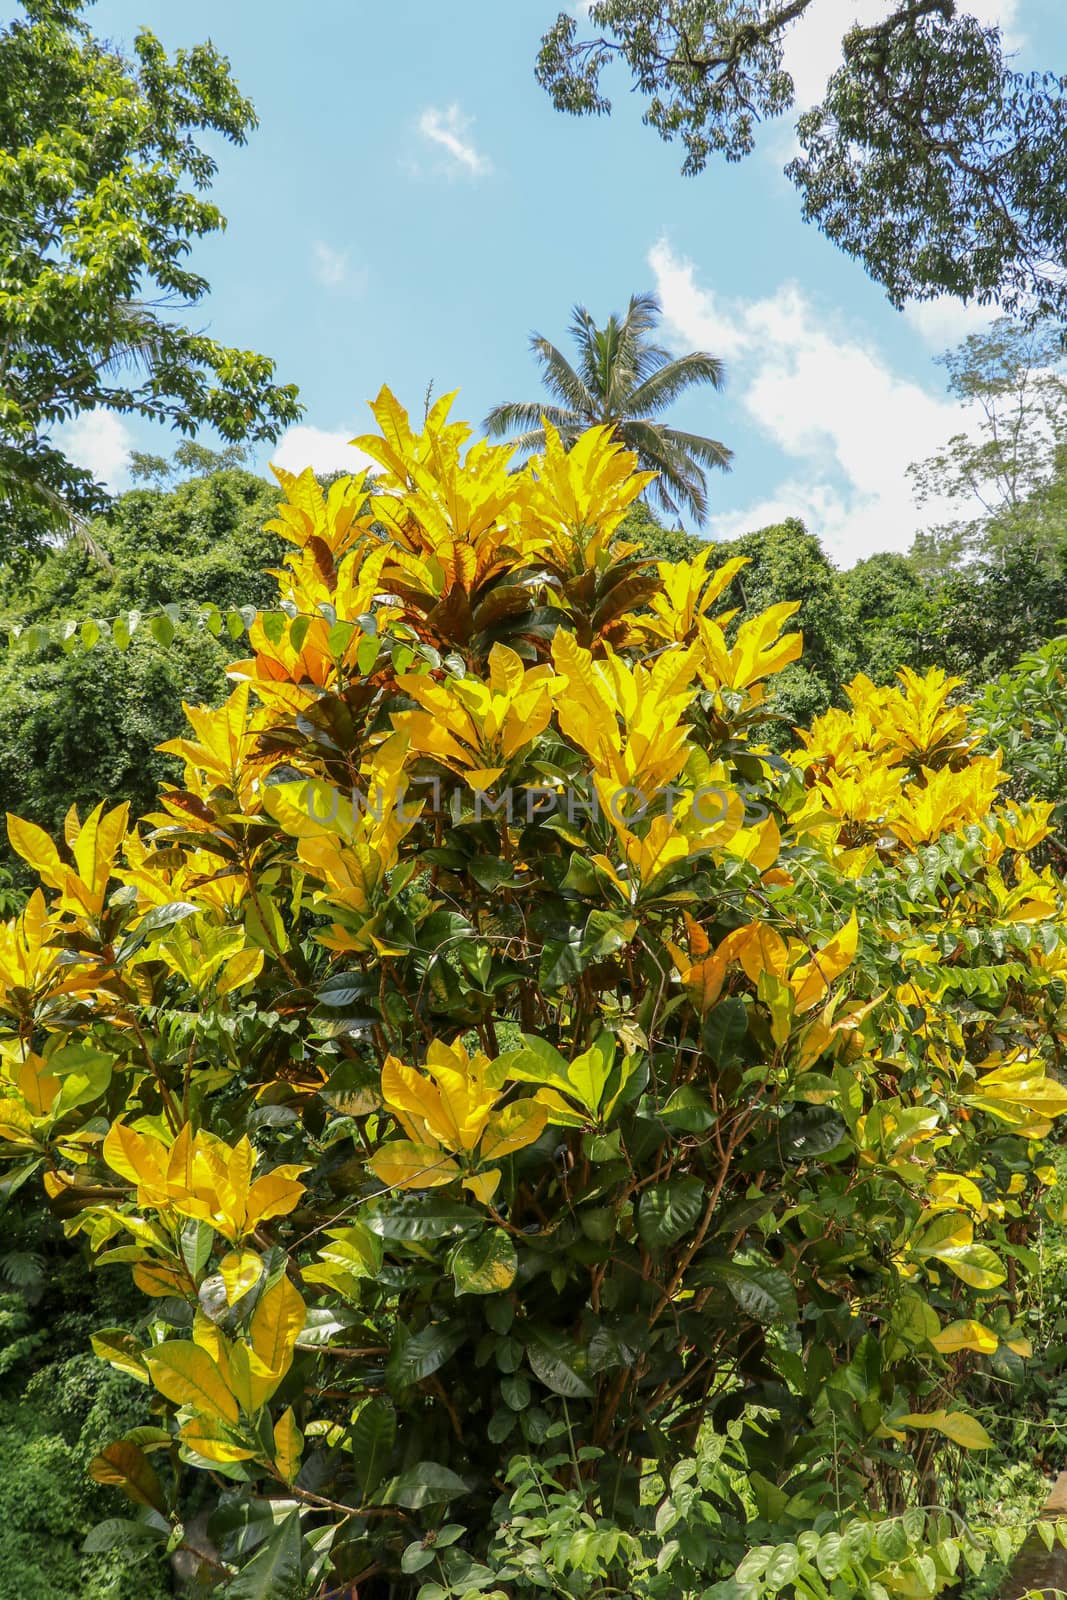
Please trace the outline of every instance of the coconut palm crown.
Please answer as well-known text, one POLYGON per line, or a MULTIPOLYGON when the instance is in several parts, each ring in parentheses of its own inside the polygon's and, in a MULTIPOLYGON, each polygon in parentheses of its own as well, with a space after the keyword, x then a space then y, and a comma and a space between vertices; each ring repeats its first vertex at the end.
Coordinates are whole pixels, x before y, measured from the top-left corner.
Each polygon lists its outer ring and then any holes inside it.
POLYGON ((544 420, 555 427, 568 444, 590 425, 611 425, 619 441, 636 453, 641 468, 658 474, 649 487, 650 497, 664 510, 675 515, 684 509, 701 525, 708 514, 706 467, 728 470, 733 452, 722 442, 667 426, 657 416, 687 389, 704 384, 720 389, 725 375, 722 361, 706 352, 694 352, 675 358, 653 338, 662 313, 659 299, 651 292, 632 296, 625 317, 611 316, 604 328, 598 328, 585 306, 575 306, 569 330, 577 346, 577 361, 572 365, 558 347, 538 333, 531 336, 531 348, 542 369, 543 381, 556 402, 507 402, 493 408, 483 425, 492 437, 512 436, 523 453, 539 452, 544 446, 544 420))

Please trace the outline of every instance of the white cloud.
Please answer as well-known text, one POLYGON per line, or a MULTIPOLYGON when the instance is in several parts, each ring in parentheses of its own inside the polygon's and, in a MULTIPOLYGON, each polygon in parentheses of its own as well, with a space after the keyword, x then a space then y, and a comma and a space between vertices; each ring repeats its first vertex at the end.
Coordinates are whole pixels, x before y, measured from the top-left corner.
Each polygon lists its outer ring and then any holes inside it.
POLYGON ((352 269, 348 252, 338 250, 322 240, 316 240, 312 247, 312 270, 317 281, 325 287, 333 289, 346 288, 350 290, 361 290, 366 284, 366 272, 362 269, 352 269))
POLYGON ((134 443, 132 432, 119 415, 106 408, 84 413, 56 429, 55 442, 76 465, 86 468, 113 493, 118 493, 130 487, 129 455, 134 443))
POLYGON ((785 284, 770 298, 724 303, 696 282, 693 264, 676 258, 667 243, 660 240, 649 256, 669 329, 685 349, 702 348, 729 358, 731 385, 753 424, 798 464, 774 490, 756 505, 711 519, 714 537, 727 537, 799 514, 838 562, 847 565, 878 550, 907 550, 918 527, 945 519, 949 507, 928 503, 919 517, 905 469, 931 454, 966 421, 957 405, 892 372, 876 349, 830 323, 796 285, 785 284))
POLYGON ((996 307, 979 305, 973 302, 967 304, 954 297, 945 295, 926 301, 909 303, 904 309, 903 316, 930 347, 938 353, 957 345, 970 335, 985 330, 999 313, 996 307))
POLYGON ((492 170, 492 164, 488 157, 480 152, 469 135, 473 120, 465 115, 457 102, 442 109, 428 106, 421 114, 417 129, 424 139, 445 153, 449 170, 463 172, 474 177, 487 176, 492 170))
POLYGON ((299 424, 287 430, 273 448, 270 459, 273 464, 297 475, 309 466, 319 473, 342 472, 354 474, 371 469, 380 470, 370 457, 350 443, 354 429, 327 430, 304 424, 299 424))

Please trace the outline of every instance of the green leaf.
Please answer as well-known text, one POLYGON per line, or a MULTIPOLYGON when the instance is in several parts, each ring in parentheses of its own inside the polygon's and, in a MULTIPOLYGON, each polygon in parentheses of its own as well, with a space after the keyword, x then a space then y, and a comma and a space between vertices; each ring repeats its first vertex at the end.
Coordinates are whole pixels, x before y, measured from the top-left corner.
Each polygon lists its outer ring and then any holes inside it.
POLYGON ((723 1281, 740 1309, 755 1320, 767 1326, 777 1323, 795 1321, 798 1313, 795 1291, 787 1273, 770 1265, 724 1262, 714 1264, 713 1274, 719 1281, 723 1281))
POLYGON ((381 640, 376 637, 369 637, 362 640, 356 650, 356 663, 359 673, 368 677, 374 669, 381 646, 381 640))
POLYGON ((182 1259, 193 1277, 198 1279, 210 1256, 214 1239, 213 1231, 209 1224, 201 1220, 188 1220, 183 1225, 180 1236, 180 1244, 182 1259))
POLYGON ((149 620, 149 631, 156 642, 165 648, 173 642, 175 634, 175 628, 169 617, 164 614, 157 614, 149 620))
POLYGON ((705 1131, 713 1125, 715 1118, 709 1098, 693 1085, 683 1085, 672 1093, 659 1114, 661 1121, 684 1132, 698 1133, 705 1131))
POLYGON ((411 1209, 397 1209, 368 1218, 367 1227, 385 1241, 402 1241, 423 1242, 478 1228, 483 1221, 477 1211, 461 1202, 428 1197, 407 1203, 411 1209))
POLYGON ((330 654, 335 657, 342 657, 356 630, 354 623, 342 620, 334 623, 329 629, 327 637, 327 648, 330 654))
POLYGON ((705 1202, 705 1190, 703 1182, 694 1176, 683 1176, 646 1189, 640 1199, 638 1211, 638 1232, 643 1243, 650 1249, 657 1249, 673 1243, 694 1228, 702 1214, 705 1202))
POLYGON ((529 1406, 531 1399, 531 1389, 528 1379, 521 1374, 513 1374, 501 1380, 501 1395, 507 1407, 511 1410, 516 1412, 525 1410, 529 1406))
POLYGON ((303 1600, 304 1591, 301 1555, 302 1544, 299 1512, 293 1509, 285 1515, 253 1558, 226 1587, 226 1600, 303 1600))
POLYGON ((595 1117, 599 1114, 605 1090, 612 1073, 615 1051, 615 1041, 613 1036, 605 1030, 598 1035, 589 1048, 571 1062, 568 1071, 571 1092, 595 1117))
POLYGON ((797 1547, 791 1543, 783 1543, 775 1547, 767 1564, 763 1579, 765 1587, 770 1593, 777 1593, 797 1577, 800 1564, 797 1547))
POLYGON ((489 1295, 505 1292, 514 1281, 518 1265, 516 1249, 504 1229, 494 1228, 478 1237, 468 1239, 459 1245, 452 1259, 452 1269, 457 1295, 470 1294, 489 1295))
POLYGON ((396 1413, 391 1403, 382 1396, 375 1396, 366 1402, 357 1413, 351 1427, 351 1447, 354 1465, 364 1494, 369 1494, 378 1484, 384 1475, 396 1438, 396 1413))
POLYGON ((748 1013, 744 1002, 740 997, 734 996, 720 1002, 708 1014, 704 1021, 702 1029, 702 1041, 703 1051, 714 1065, 722 1067, 738 1060, 740 1046, 746 1035, 748 1027, 748 1013))
POLYGON ((387 1505, 395 1504, 410 1510, 417 1510, 429 1505, 446 1504, 469 1493, 466 1482, 454 1472, 441 1464, 431 1461, 421 1461, 387 1484, 378 1498, 380 1504, 387 1505))
POLYGON ((821 1537, 816 1554, 816 1564, 821 1575, 831 1581, 839 1576, 849 1562, 850 1552, 840 1536, 832 1533, 827 1533, 821 1537))
POLYGON ((536 1339, 527 1346, 527 1355, 531 1368, 539 1380, 553 1392, 567 1398, 593 1398, 593 1391, 577 1371, 574 1362, 577 1355, 577 1347, 572 1347, 570 1341, 554 1341, 554 1348, 544 1339, 536 1339))
POLYGON ((446 1324, 430 1324, 403 1341, 388 1364, 389 1381, 397 1387, 419 1382, 439 1369, 464 1342, 465 1334, 464 1328, 446 1324))
POLYGON ((555 1088, 565 1093, 570 1092, 571 1086, 568 1074, 569 1064, 564 1056, 547 1041, 535 1035, 523 1034, 523 1049, 506 1058, 507 1064, 506 1076, 511 1079, 555 1088))
POLYGON ((85 1537, 82 1547, 83 1554, 100 1554, 118 1548, 150 1542, 166 1543, 170 1530, 169 1525, 161 1518, 161 1525, 124 1518, 109 1518, 94 1526, 85 1537))
POLYGON ((401 1557, 401 1571, 406 1575, 413 1575, 434 1562, 436 1558, 436 1550, 434 1544, 427 1545, 421 1541, 416 1541, 405 1547, 401 1557))

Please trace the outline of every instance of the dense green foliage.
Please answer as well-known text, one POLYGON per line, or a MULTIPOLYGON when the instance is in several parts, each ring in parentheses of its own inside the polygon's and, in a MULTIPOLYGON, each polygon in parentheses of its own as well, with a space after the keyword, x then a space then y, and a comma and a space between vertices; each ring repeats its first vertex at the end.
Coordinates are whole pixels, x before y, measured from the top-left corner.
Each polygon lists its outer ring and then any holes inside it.
POLYGON ((154 747, 180 730, 182 701, 200 703, 217 698, 225 685, 224 668, 233 641, 220 642, 196 621, 196 607, 208 601, 222 609, 262 603, 270 586, 262 571, 280 558, 281 542, 262 530, 276 500, 276 489, 246 471, 232 468, 163 488, 140 488, 120 497, 109 515, 93 524, 94 539, 107 562, 74 544, 48 553, 28 582, 12 578, 0 582, 0 618, 8 624, 48 623, 58 632, 66 620, 100 619, 102 637, 92 650, 65 653, 58 641, 41 648, 31 637, 9 643, 0 654, 0 788, 5 808, 20 809, 46 827, 58 828, 71 802, 88 809, 104 798, 126 797, 143 808, 174 765, 154 747), (166 604, 180 607, 173 641, 165 648, 143 631, 122 651, 111 635, 110 619, 129 610, 157 611, 166 604))
POLYGON ((239 93, 226 61, 209 43, 169 56, 151 32, 138 33, 131 62, 92 35, 81 16, 85 0, 26 0, 24 17, 0 29, 0 399, 0 560, 17 562, 49 537, 100 510, 107 496, 88 470, 74 465, 51 438, 57 424, 98 407, 166 422, 188 434, 207 423, 228 440, 275 438, 299 413, 295 388, 274 383, 274 363, 265 356, 225 346, 173 316, 169 307, 194 307, 210 287, 186 260, 191 244, 223 228, 223 214, 205 197, 217 168, 209 147, 216 136, 241 145, 256 121, 252 104, 239 93))
POLYGON ((113 1550, 96 1555, 84 1555, 81 1546, 92 1528, 114 1511, 113 1495, 88 1477, 88 1463, 120 1425, 133 1423, 141 1405, 136 1383, 102 1366, 87 1353, 86 1340, 100 1323, 134 1316, 136 1303, 119 1278, 89 1283, 81 1256, 64 1240, 59 1226, 38 1207, 16 1222, 12 1206, 4 1212, 0 1281, 0 1597, 4 1600, 52 1600, 59 1595, 88 1600, 158 1600, 171 1592, 166 1573, 157 1566, 146 1569, 138 1552, 113 1550))
MULTIPOLYGON (((903 0, 878 21, 852 27, 839 5, 843 61, 826 86, 823 100, 798 119, 800 154, 786 169, 802 196, 804 214, 882 283, 895 304, 942 294, 1061 312, 1067 307, 1067 282, 1061 266, 1067 249, 1067 96, 1056 74, 1023 76, 1006 60, 1000 27, 980 25, 962 0, 903 0)), ((735 162, 753 151, 758 123, 783 115, 794 106, 794 82, 783 66, 785 35, 805 13, 831 11, 832 0, 788 0, 781 4, 753 5, 747 0, 594 0, 590 7, 562 11, 542 42, 536 73, 559 109, 576 114, 604 114, 612 108, 600 80, 616 61, 626 66, 646 104, 645 119, 664 140, 680 139, 685 147, 684 172, 698 173, 715 153, 735 162)))

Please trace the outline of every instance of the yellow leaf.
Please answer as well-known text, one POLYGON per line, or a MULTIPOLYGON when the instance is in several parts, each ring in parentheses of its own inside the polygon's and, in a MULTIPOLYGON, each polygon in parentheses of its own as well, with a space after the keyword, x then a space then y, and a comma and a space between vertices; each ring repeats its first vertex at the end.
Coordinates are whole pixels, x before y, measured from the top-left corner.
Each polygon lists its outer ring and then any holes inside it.
POLYGON ((284 1275, 260 1296, 249 1324, 248 1336, 254 1353, 269 1373, 283 1375, 289 1367, 297 1339, 304 1326, 306 1310, 303 1298, 284 1275))
POLYGON ((388 1188, 430 1188, 448 1184, 461 1174, 456 1162, 438 1147, 420 1144, 405 1140, 394 1140, 383 1145, 367 1162, 368 1169, 388 1188))
POLYGON ((493 1168, 479 1174, 465 1178, 460 1186, 470 1192, 481 1204, 489 1204, 499 1184, 501 1174, 499 1168, 493 1168))
POLYGON ((32 1133, 32 1117, 30 1111, 19 1101, 12 1099, 0 1100, 0 1139, 20 1145, 35 1146, 37 1142, 32 1133))
POLYGON ((60 889, 64 887, 68 873, 51 838, 39 827, 12 814, 7 812, 7 832, 12 847, 50 887, 60 889))
POLYGON ((161 1343, 145 1358, 153 1384, 164 1396, 178 1404, 227 1422, 236 1423, 239 1415, 235 1399, 224 1381, 218 1365, 201 1347, 183 1340, 172 1340, 161 1343))
POLYGON ((225 963, 216 985, 216 991, 219 996, 229 993, 254 979, 263 967, 264 955, 263 949, 251 948, 239 951, 225 963))
POLYGON ((192 1287, 191 1280, 179 1271, 154 1262, 137 1263, 132 1270, 133 1281, 142 1292, 154 1298, 166 1298, 172 1296, 184 1296, 192 1287))
POLYGON ((275 1450, 275 1465, 286 1483, 292 1483, 299 1470, 303 1441, 302 1435, 297 1427, 293 1411, 290 1406, 274 1425, 273 1434, 275 1450))
POLYGON ((89 1474, 95 1481, 106 1485, 120 1487, 134 1503, 150 1507, 161 1514, 166 1512, 166 1501, 158 1476, 141 1447, 128 1440, 120 1439, 108 1445, 89 1464, 89 1474))
POLYGON ((148 1375, 144 1360, 144 1352, 127 1329, 109 1328, 92 1335, 90 1340, 93 1351, 99 1359, 104 1360, 142 1383, 149 1383, 148 1375))
POLYGON ((250 1232, 262 1221, 291 1212, 298 1203, 305 1191, 303 1185, 296 1181, 296 1175, 305 1170, 304 1166, 287 1165, 277 1167, 251 1184, 247 1195, 245 1232, 250 1232))
POLYGON ((198 1455, 207 1460, 220 1463, 230 1463, 253 1459, 257 1452, 236 1440, 225 1426, 214 1419, 198 1417, 186 1423, 179 1431, 178 1438, 198 1455))
POLYGON ((894 1420, 898 1426, 916 1429, 936 1431, 968 1450, 978 1450, 991 1448, 994 1442, 982 1425, 971 1415, 958 1411, 936 1410, 925 1414, 909 1414, 894 1420))
POLYGON ((997 1334, 974 1320, 959 1320, 948 1325, 932 1338, 931 1342, 938 1351, 944 1354, 965 1350, 986 1354, 993 1354, 998 1346, 997 1334))
POLYGON ((811 961, 802 965, 790 976, 789 983, 795 994, 797 1013, 808 1010, 822 999, 832 982, 845 971, 855 958, 859 931, 856 914, 853 910, 848 921, 815 955, 811 961))
POLYGON ((531 1099, 513 1103, 491 1117, 480 1147, 481 1158, 486 1161, 494 1161, 534 1143, 540 1136, 547 1122, 547 1109, 531 1099))
POLYGON ((254 1252, 247 1249, 228 1253, 222 1260, 219 1266, 219 1272, 222 1278, 228 1304, 232 1306, 252 1289, 258 1281, 262 1271, 262 1259, 254 1252))
POLYGON ((161 1140, 140 1134, 122 1122, 114 1122, 103 1143, 103 1156, 109 1167, 130 1182, 159 1192, 161 1198, 165 1198, 169 1153, 161 1140))

